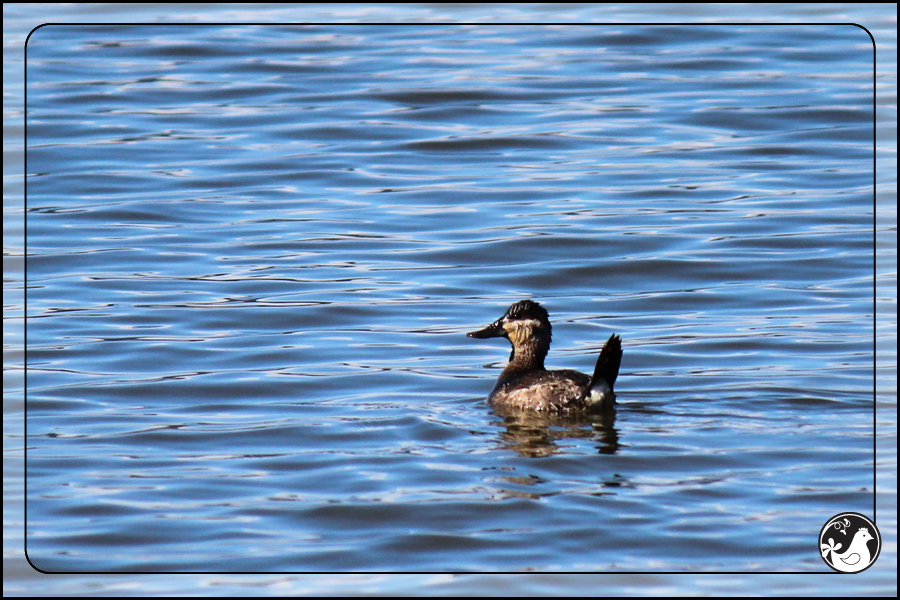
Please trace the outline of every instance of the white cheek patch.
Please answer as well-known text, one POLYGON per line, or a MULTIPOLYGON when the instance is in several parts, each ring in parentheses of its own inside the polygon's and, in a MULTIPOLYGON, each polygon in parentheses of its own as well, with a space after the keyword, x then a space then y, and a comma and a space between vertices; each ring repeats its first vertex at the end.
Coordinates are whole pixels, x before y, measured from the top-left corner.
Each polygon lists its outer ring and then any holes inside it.
POLYGON ((515 344, 520 344, 532 337, 534 331, 538 329, 540 325, 539 321, 532 319, 527 320, 504 320, 503 327, 510 339, 515 344))

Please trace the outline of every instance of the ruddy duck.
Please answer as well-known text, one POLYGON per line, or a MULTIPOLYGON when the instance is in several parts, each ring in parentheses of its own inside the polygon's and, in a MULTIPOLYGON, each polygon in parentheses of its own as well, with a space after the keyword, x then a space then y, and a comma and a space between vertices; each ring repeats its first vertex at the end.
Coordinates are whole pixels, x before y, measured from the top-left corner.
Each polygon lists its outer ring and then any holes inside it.
POLYGON ((496 406, 507 406, 526 409, 563 411, 610 408, 615 405, 614 386, 622 358, 621 339, 614 333, 601 350, 592 377, 574 370, 545 370, 544 363, 551 341, 551 325, 547 311, 538 303, 528 299, 513 303, 502 317, 484 329, 468 333, 467 337, 478 338, 506 337, 513 345, 510 358, 488 398, 488 402, 496 406))

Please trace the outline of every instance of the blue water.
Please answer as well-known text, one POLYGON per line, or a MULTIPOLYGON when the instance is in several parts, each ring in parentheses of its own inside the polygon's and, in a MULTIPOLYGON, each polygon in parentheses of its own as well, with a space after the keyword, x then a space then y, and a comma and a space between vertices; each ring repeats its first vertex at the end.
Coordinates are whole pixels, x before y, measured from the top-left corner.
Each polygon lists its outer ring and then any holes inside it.
MULTIPOLYGON (((232 25, 50 25, 32 32, 27 51, 27 201, 5 201, 6 214, 25 218, 25 239, 6 228, 8 309, 27 311, 27 335, 7 342, 6 411, 27 419, 27 491, 19 487, 29 562, 46 572, 518 572, 829 573, 815 548, 820 527, 838 511, 876 512, 887 542, 895 537, 896 499, 874 495, 874 330, 873 48, 868 34, 857 26, 647 25, 232 25), (615 414, 565 419, 496 414, 484 401, 509 353, 504 341, 465 338, 523 297, 538 300, 550 310, 555 335, 547 366, 590 372, 603 341, 615 331, 625 342, 615 414)), ((896 404, 896 187, 878 201, 880 243, 888 245, 879 326, 879 431, 895 449, 896 404)), ((864 585, 896 587, 895 550, 885 551, 864 585)), ((414 593, 410 587, 374 584, 371 593, 414 593)), ((224 579, 217 593, 244 593, 224 579)))

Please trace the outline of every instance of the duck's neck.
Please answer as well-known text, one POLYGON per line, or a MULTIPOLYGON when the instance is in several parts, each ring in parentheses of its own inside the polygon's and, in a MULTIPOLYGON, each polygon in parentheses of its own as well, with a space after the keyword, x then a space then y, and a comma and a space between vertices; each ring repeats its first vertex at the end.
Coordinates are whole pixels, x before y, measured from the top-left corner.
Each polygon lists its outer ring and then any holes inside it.
POLYGON ((514 345, 511 352, 508 364, 504 370, 504 374, 509 375, 523 372, 544 370, 544 362, 548 349, 548 344, 542 340, 533 338, 514 345))

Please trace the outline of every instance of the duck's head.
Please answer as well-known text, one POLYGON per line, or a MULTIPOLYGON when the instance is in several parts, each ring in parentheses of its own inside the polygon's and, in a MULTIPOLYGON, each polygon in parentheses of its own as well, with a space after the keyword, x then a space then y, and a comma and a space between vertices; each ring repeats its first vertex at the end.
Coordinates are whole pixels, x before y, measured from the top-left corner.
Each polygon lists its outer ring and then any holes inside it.
POLYGON ((552 330, 547 310, 536 302, 527 299, 515 303, 510 306, 502 317, 483 329, 467 333, 467 337, 478 338, 506 337, 511 342, 514 348, 526 345, 535 344, 546 351, 550 344, 552 330))

